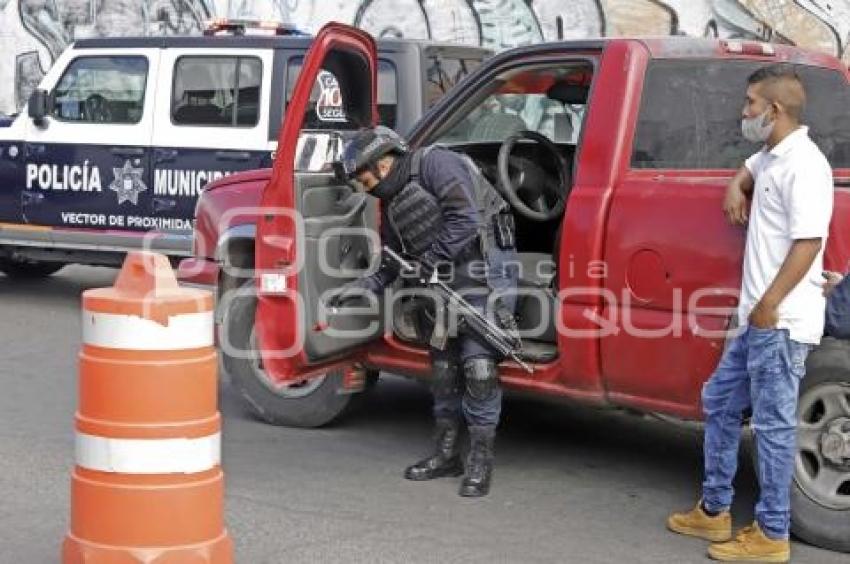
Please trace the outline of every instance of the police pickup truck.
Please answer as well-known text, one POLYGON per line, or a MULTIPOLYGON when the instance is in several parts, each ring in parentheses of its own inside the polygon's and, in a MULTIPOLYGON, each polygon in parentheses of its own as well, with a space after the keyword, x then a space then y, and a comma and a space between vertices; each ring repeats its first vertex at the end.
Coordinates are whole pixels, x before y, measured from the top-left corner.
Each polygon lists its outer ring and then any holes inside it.
MULTIPOLYGON (((207 183, 237 171, 267 167, 273 163, 280 125, 312 37, 285 26, 274 27, 269 35, 254 35, 245 22, 218 22, 201 36, 188 37, 84 39, 75 43, 59 57, 31 97, 24 112, 0 121, 0 270, 10 276, 33 277, 49 275, 68 263, 115 265, 129 249, 146 247, 176 258, 190 255, 196 198, 207 183)), ((378 42, 378 109, 380 122, 404 132, 456 81, 476 66, 490 53, 486 49, 396 40, 378 42)), ((324 70, 315 81, 304 127, 328 129, 345 120, 336 77, 324 70)))

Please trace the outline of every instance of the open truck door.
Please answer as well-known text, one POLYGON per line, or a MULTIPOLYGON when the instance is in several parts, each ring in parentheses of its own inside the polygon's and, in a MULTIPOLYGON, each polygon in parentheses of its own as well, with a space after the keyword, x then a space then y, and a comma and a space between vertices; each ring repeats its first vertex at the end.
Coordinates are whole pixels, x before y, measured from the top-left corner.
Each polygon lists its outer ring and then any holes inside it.
POLYGON ((306 55, 280 130, 272 177, 264 191, 258 220, 255 253, 257 305, 254 330, 264 370, 271 381, 282 385, 324 375, 350 361, 359 348, 382 335, 381 312, 377 301, 340 315, 324 305, 334 290, 368 269, 371 257, 380 253, 372 237, 377 227, 377 203, 363 192, 356 192, 335 177, 331 163, 338 156, 344 137, 362 127, 373 126, 377 118, 376 93, 377 59, 374 39, 364 31, 332 22, 320 30, 306 55))

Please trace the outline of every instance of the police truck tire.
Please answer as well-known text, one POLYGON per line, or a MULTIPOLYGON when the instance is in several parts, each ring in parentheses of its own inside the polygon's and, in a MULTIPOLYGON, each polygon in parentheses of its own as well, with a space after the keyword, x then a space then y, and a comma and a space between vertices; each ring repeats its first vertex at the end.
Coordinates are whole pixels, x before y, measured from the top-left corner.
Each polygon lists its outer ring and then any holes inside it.
MULTIPOLYGON (((850 552, 850 459, 831 462, 820 453, 816 455, 812 454, 814 442, 800 433, 798 440, 801 449, 792 487, 792 531, 799 538, 813 545, 837 551, 850 552), (817 464, 827 464, 845 474, 849 478, 834 492, 818 482, 817 464)), ((842 427, 846 433, 850 433, 850 357, 850 341, 824 338, 820 346, 811 353, 807 362, 807 373, 801 384, 800 397, 800 427, 819 422, 818 416, 821 411, 825 414, 819 426, 824 429, 842 427), (833 405, 828 411, 822 399, 836 398, 836 393, 844 396, 844 400, 833 405)))
POLYGON ((37 279, 49 276, 57 272, 65 266, 65 263, 59 262, 30 261, 7 258, 0 258, 0 270, 10 278, 17 279, 37 279))
POLYGON ((339 394, 342 383, 342 371, 336 371, 286 387, 274 386, 262 367, 261 361, 254 345, 254 324, 257 301, 253 281, 247 281, 241 288, 238 297, 226 300, 223 323, 222 342, 227 341, 227 345, 222 347, 223 364, 232 384, 259 418, 270 424, 306 428, 320 427, 334 421, 344 413, 352 401, 352 394, 339 394), (232 346, 236 350, 249 351, 241 357, 227 355, 227 349, 232 346))

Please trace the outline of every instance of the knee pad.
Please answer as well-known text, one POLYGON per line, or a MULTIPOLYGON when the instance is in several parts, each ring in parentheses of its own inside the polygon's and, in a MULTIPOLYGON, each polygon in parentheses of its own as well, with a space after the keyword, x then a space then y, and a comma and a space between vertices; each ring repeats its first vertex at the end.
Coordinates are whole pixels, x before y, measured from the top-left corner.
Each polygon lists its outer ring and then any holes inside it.
POLYGON ((459 392, 459 377, 457 364, 451 361, 445 360, 435 360, 432 365, 432 379, 431 386, 432 392, 435 397, 445 397, 450 396, 459 392))
POLYGON ((464 362, 464 374, 467 393, 474 399, 481 401, 491 399, 496 393, 498 389, 498 375, 496 362, 492 359, 488 358, 473 358, 464 362))

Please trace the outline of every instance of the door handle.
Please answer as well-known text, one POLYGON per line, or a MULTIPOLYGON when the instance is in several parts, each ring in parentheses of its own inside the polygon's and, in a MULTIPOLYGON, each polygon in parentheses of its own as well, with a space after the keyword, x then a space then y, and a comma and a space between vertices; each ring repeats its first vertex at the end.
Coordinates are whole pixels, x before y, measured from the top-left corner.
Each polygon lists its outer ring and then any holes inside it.
POLYGON ((23 191, 21 194, 21 205, 24 206, 41 203, 44 199, 44 194, 39 192, 23 191))
POLYGON ((167 198, 153 198, 153 212, 169 211, 174 209, 177 204, 176 200, 167 198))
POLYGON ((252 157, 248 151, 215 151, 215 157, 219 160, 226 160, 245 161, 250 159, 252 157))
POLYGON ((129 157, 132 156, 144 156, 144 148, 126 148, 114 147, 110 149, 111 153, 117 156, 129 157))
POLYGON ((155 162, 158 163, 173 161, 178 155, 178 150, 174 149, 156 149, 154 154, 155 162))

